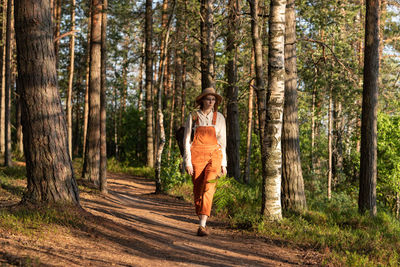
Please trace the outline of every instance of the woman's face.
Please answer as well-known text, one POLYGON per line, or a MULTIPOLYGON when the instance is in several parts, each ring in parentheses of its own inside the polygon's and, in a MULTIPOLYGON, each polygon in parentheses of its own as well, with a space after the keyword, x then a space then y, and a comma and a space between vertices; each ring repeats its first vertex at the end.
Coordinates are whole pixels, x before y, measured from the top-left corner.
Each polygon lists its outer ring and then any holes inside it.
POLYGON ((208 110, 213 108, 216 101, 216 99, 214 95, 207 95, 202 98, 203 109, 206 110, 208 110))

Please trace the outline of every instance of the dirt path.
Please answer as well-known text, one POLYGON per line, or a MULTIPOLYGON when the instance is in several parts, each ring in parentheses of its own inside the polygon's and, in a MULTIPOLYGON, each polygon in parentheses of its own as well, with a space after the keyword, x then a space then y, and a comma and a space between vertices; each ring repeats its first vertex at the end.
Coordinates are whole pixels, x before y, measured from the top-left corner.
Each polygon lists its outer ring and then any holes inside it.
POLYGON ((320 258, 316 253, 277 246, 263 239, 250 236, 227 229, 212 218, 207 222, 213 233, 207 237, 199 237, 195 235, 197 228, 197 218, 194 214, 192 205, 181 200, 163 195, 153 195, 154 187, 153 183, 147 179, 129 177, 119 174, 110 174, 108 179, 109 193, 106 197, 99 195, 81 192, 81 204, 90 216, 85 215, 87 229, 68 229, 61 227, 54 229, 50 229, 41 237, 36 240, 21 236, 16 236, 6 239, 0 234, 0 242, 3 261, 0 265, 9 263, 25 265, 56 266, 199 266, 303 266, 308 265, 317 266, 320 258))

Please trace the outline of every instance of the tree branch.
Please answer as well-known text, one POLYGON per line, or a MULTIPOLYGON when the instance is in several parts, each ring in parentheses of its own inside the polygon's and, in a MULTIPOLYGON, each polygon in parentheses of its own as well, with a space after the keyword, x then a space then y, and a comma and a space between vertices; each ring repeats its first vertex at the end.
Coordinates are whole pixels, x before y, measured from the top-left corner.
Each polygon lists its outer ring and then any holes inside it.
POLYGON ((54 39, 54 42, 56 42, 61 39, 69 35, 73 35, 71 34, 75 35, 76 32, 79 32, 79 30, 72 30, 74 31, 70 31, 58 36, 54 39))
MULTIPOLYGON (((350 69, 343 63, 338 59, 331 47, 330 47, 325 43, 321 41, 308 38, 301 38, 297 40, 301 40, 300 41, 312 42, 316 43, 322 46, 322 47, 326 47, 331 53, 335 61, 351 74, 352 76, 356 76, 355 75, 351 69, 350 69)), ((350 78, 354 83, 358 85, 357 81, 355 81, 351 76, 350 78)))

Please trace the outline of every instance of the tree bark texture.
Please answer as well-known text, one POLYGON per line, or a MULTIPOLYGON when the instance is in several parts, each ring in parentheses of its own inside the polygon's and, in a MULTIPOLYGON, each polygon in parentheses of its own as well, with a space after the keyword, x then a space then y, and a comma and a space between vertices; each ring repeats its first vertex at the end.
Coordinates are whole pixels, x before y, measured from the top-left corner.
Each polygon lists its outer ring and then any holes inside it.
POLYGON ((36 202, 44 202, 67 201, 77 204, 79 203, 79 196, 78 189, 74 175, 71 159, 68 153, 66 120, 58 91, 56 67, 51 19, 50 1, 41 0, 34 1, 24 0, 15 1, 15 13, 18 65, 18 79, 21 86, 22 118, 28 187, 24 200, 36 202))
POLYGON ((91 34, 90 61, 89 82, 89 108, 87 149, 85 157, 85 161, 87 162, 83 177, 94 183, 97 186, 99 186, 100 153, 100 102, 101 80, 101 36, 102 0, 92 0, 92 11, 91 34))
MULTIPOLYGON (((259 4, 258 0, 248 0, 250 6, 251 14, 251 25, 253 46, 255 57, 255 71, 256 77, 255 81, 257 101, 258 125, 258 132, 260 137, 261 151, 261 161, 264 162, 266 161, 266 154, 265 141, 264 143, 265 136, 266 108, 266 94, 264 80, 263 62, 263 58, 262 41, 260 37, 259 27, 259 4)), ((264 178, 266 174, 265 164, 262 164, 262 172, 264 178)))
POLYGON ((211 87, 215 88, 215 83, 214 52, 215 42, 214 21, 214 17, 213 15, 214 9, 213 5, 214 1, 212 0, 200 0, 200 16, 201 48, 201 72, 202 90, 211 87))
POLYGON ((360 176, 359 201, 358 201, 360 212, 370 211, 371 216, 376 216, 377 211, 376 200, 377 159, 377 116, 378 94, 379 60, 379 18, 380 0, 366 0, 366 7, 365 41, 364 60, 364 76, 362 110, 361 143, 360 176))
POLYGON ((328 85, 329 87, 329 97, 328 118, 328 167, 327 188, 327 195, 328 199, 331 199, 332 185, 332 160, 333 156, 332 149, 332 139, 333 141, 332 134, 333 123, 332 108, 333 103, 332 98, 332 85, 328 85))
POLYGON ((21 112, 21 108, 20 89, 20 85, 17 84, 17 90, 15 98, 16 106, 15 115, 16 123, 15 121, 16 135, 16 151, 18 155, 19 156, 23 156, 23 135, 22 131, 21 112))
POLYGON ((281 201, 281 183, 282 161, 281 141, 282 135, 283 113, 284 102, 285 80, 284 48, 285 26, 285 14, 286 0, 271 0, 269 23, 268 85, 266 101, 265 143, 266 151, 265 162, 261 162, 265 167, 266 172, 263 178, 262 215, 271 220, 279 220, 282 218, 281 201))
POLYGON ((153 84, 152 49, 152 31, 153 33, 152 24, 152 0, 146 0, 145 28, 145 54, 146 76, 145 84, 146 92, 146 120, 147 152, 147 167, 154 167, 154 153, 153 114, 153 105, 152 90, 153 84))
MULTIPOLYGON (((5 111, 5 44, 4 37, 5 39, 6 19, 6 9, 7 11, 6 5, 7 1, 5 0, 1 0, 0 5, 1 3, 0 10, 1 16, 2 16, 0 36, 1 43, 0 54, 0 80, 1 84, 0 99, 0 125, 4 125, 5 111)), ((0 154, 4 154, 5 150, 5 132, 4 127, 0 127, 0 154)))
MULTIPOLYGON (((68 136, 68 140, 69 152, 72 159, 72 101, 74 72, 75 47, 75 34, 72 34, 70 38, 70 59, 69 76, 67 96, 66 111, 67 109, 67 120, 68 136)), ((75 31, 75 5, 76 1, 75 0, 71 0, 71 31, 75 31)))
POLYGON ((163 151, 166 141, 164 123, 164 118, 162 106, 162 102, 163 82, 167 59, 166 58, 168 54, 168 47, 170 32, 170 27, 175 10, 176 5, 175 2, 171 11, 170 18, 168 19, 168 23, 165 23, 165 27, 163 30, 162 43, 164 43, 163 49, 160 55, 160 65, 162 61, 161 67, 158 92, 157 103, 157 130, 158 134, 157 151, 155 175, 156 181, 156 189, 155 193, 162 193, 161 171, 161 167, 162 155, 163 151))
POLYGON ((333 163, 332 168, 333 166, 332 172, 334 184, 339 183, 339 177, 343 170, 343 135, 345 122, 344 121, 344 117, 342 111, 342 104, 339 99, 335 93, 336 96, 334 101, 333 120, 334 125, 333 128, 333 163))
MULTIPOLYGON (((60 35, 61 23, 61 15, 62 11, 61 0, 54 0, 53 15, 54 21, 53 26, 53 32, 54 38, 56 38, 60 35)), ((60 41, 58 38, 58 40, 54 42, 55 53, 56 61, 56 66, 58 72, 59 58, 59 53, 60 41)))
POLYGON ((106 94, 107 86, 106 79, 107 45, 107 32, 106 34, 107 26, 107 18, 108 0, 102 0, 103 2, 101 30, 101 74, 100 109, 100 159, 99 182, 99 188, 102 193, 108 193, 107 184, 107 154, 106 131, 106 113, 107 103, 106 94))
POLYGON ((299 127, 298 118, 297 81, 297 65, 296 42, 296 29, 295 0, 288 0, 286 6, 285 22, 286 26, 285 33, 285 69, 286 73, 285 80, 285 99, 283 117, 282 142, 282 206, 284 210, 302 210, 306 209, 306 201, 304 189, 304 185, 300 155, 299 127))
POLYGON ((6 39, 5 62, 5 116, 4 121, 5 141, 4 166, 9 166, 12 164, 11 159, 11 123, 10 118, 11 114, 11 93, 13 84, 12 83, 11 70, 12 72, 12 54, 11 56, 12 49, 12 45, 11 34, 13 26, 12 19, 13 0, 7 0, 7 12, 6 35, 6 39))
MULTIPOLYGON (((181 100, 181 116, 180 120, 182 125, 183 125, 185 117, 186 97, 187 77, 186 79, 187 73, 187 49, 188 51, 187 45, 188 39, 188 35, 185 31, 184 43, 183 52, 182 75, 182 81, 181 100)), ((185 30, 188 28, 188 24, 187 26, 188 21, 186 19, 185 22, 185 30)))
MULTIPOLYGON (((86 59, 86 73, 85 78, 86 76, 84 104, 83 123, 83 137, 82 156, 84 159, 86 154, 87 140, 87 129, 88 125, 89 109, 89 82, 90 64, 90 60, 91 28, 91 10, 89 10, 88 28, 87 37, 86 59)), ((83 169, 85 169, 85 160, 84 163, 83 169)))
POLYGON ((250 74, 251 80, 249 86, 248 107, 248 116, 247 131, 246 156, 244 177, 244 181, 246 184, 250 183, 250 173, 251 153, 252 138, 253 126, 253 114, 254 92, 254 88, 253 88, 255 84, 253 76, 255 71, 254 70, 255 66, 254 61, 255 60, 254 53, 254 49, 252 49, 251 55, 250 70, 250 74))
MULTIPOLYGON (((138 110, 140 113, 143 109, 143 77, 144 61, 144 57, 145 53, 144 48, 144 40, 142 40, 141 45, 141 57, 139 73, 139 93, 138 106, 138 110)), ((140 120, 142 120, 143 119, 142 114, 140 116, 140 120)))
POLYGON ((238 98, 237 73, 237 40, 236 36, 238 33, 239 16, 238 16, 240 7, 238 0, 229 0, 228 7, 228 25, 226 45, 226 52, 228 59, 225 69, 228 83, 226 87, 227 105, 227 156, 228 164, 227 169, 229 177, 234 177, 238 182, 240 179, 240 140, 239 121, 238 98))

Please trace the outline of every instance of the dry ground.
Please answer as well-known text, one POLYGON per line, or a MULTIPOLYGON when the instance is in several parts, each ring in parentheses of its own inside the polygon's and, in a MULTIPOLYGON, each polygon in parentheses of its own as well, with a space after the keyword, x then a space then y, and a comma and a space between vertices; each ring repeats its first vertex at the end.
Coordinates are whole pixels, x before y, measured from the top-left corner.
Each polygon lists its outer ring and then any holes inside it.
MULTIPOLYGON (((85 227, 73 228, 53 225, 37 235, 29 236, 13 233, 0 228, 0 266, 18 265, 23 266, 175 266, 318 266, 323 257, 314 251, 295 249, 282 245, 278 245, 269 240, 227 228, 215 218, 210 218, 208 224, 212 234, 207 237, 199 237, 195 235, 197 228, 197 221, 192 204, 166 195, 155 195, 153 182, 142 178, 110 173, 108 178, 109 194, 105 196, 88 192, 81 192, 81 203, 83 210, 79 213, 85 221, 85 227)), ((0 205, 6 205, 3 200, 0 205)))

